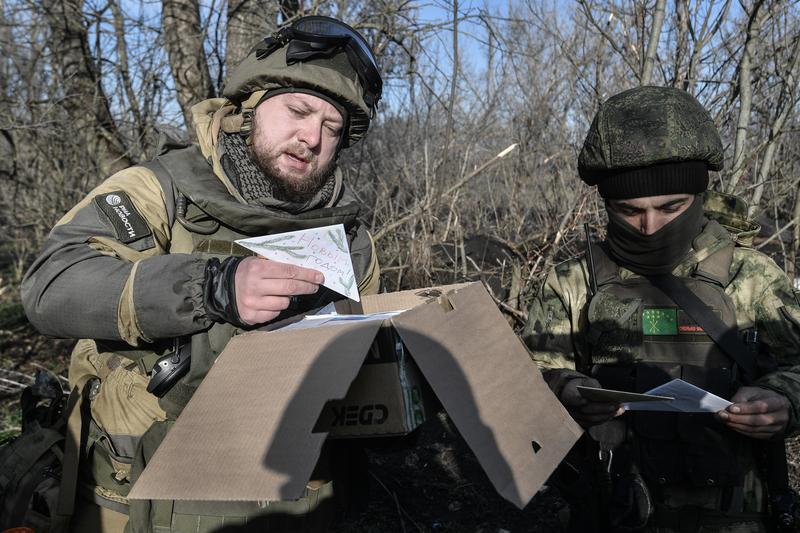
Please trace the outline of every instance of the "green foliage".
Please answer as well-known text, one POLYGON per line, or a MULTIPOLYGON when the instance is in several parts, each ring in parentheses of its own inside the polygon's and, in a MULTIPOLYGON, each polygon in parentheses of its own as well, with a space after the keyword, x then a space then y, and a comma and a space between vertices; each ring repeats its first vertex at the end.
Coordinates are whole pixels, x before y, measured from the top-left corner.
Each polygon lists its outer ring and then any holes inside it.
POLYGON ((19 403, 17 396, 0 400, 0 446, 21 433, 21 411, 19 403))
POLYGON ((21 326, 27 324, 27 319, 23 308, 21 302, 15 299, 7 299, 9 300, 0 301, 0 329, 9 329, 21 326))

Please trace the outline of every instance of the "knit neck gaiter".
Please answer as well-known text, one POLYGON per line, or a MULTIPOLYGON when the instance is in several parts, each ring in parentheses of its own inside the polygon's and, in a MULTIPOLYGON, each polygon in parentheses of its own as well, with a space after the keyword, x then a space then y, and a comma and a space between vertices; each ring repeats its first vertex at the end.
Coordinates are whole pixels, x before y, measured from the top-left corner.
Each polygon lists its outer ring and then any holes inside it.
POLYGON ((608 235, 607 240, 612 258, 621 266, 639 275, 661 275, 669 273, 684 259, 694 239, 701 231, 703 219, 703 196, 697 195, 689 208, 656 232, 650 235, 646 235, 610 209, 608 209, 608 235))
POLYGON ((326 206, 331 200, 336 188, 335 172, 331 172, 320 189, 315 192, 313 196, 304 202, 295 202, 280 197, 280 187, 256 165, 250 155, 250 151, 244 138, 240 134, 221 131, 219 139, 220 149, 220 162, 226 174, 248 204, 283 210, 290 213, 295 214, 326 206))

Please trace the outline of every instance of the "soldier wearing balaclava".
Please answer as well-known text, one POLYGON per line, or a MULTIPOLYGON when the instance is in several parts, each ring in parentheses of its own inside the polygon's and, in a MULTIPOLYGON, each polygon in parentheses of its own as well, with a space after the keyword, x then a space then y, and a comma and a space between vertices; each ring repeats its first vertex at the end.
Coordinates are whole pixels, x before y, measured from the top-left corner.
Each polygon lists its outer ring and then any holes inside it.
POLYGON ((587 134, 577 165, 581 180, 598 189, 608 213, 607 237, 583 256, 554 267, 531 308, 523 337, 555 394, 587 433, 554 478, 570 503, 570 531, 764 531, 779 506, 769 504, 772 496, 789 494, 786 484, 768 482, 761 459, 764 442, 796 433, 800 427, 800 373, 800 308, 788 277, 770 258, 745 245, 752 224, 739 216, 712 216, 711 204, 733 207, 741 200, 708 192, 709 172, 723 169, 723 146, 710 115, 693 96, 676 88, 640 87, 617 94, 601 104, 587 134), (588 400, 578 386, 644 393, 678 378, 732 403, 716 412, 686 413, 668 405, 665 411, 631 411, 617 403, 588 400), (712 326, 740 348, 723 347, 712 335, 712 326), (744 359, 730 351, 749 353, 744 359))

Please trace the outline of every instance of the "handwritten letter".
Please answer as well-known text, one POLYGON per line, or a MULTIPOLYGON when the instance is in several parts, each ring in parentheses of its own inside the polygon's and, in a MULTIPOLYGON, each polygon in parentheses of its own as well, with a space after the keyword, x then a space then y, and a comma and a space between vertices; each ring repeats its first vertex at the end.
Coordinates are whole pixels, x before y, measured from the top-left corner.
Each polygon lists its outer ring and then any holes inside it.
POLYGON ((314 269, 323 273, 325 277, 323 285, 355 301, 360 301, 345 231, 342 224, 239 240, 236 243, 257 253, 265 258, 314 269))

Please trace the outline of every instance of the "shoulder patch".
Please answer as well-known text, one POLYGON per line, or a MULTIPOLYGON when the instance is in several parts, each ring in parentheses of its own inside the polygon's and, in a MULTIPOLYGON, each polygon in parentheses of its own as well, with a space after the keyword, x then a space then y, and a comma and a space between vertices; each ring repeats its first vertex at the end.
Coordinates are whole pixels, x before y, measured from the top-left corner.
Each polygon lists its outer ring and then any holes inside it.
POLYGON ((151 235, 151 231, 146 221, 136 208, 127 193, 120 190, 96 196, 93 200, 96 207, 106 218, 113 227, 117 240, 125 244, 130 243, 151 235))

